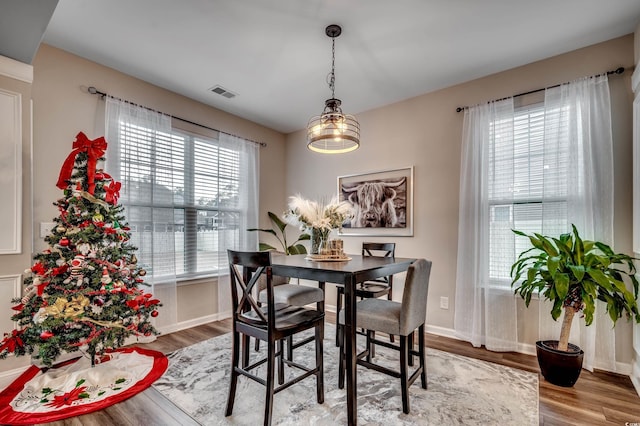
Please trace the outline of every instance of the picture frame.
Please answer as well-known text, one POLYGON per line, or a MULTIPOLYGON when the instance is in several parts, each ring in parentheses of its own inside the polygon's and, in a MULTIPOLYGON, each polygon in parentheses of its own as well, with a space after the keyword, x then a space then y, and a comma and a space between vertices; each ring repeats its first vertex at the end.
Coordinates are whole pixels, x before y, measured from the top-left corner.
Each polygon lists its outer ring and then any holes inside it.
POLYGON ((413 236, 413 194, 414 166, 404 167, 405 168, 389 169, 341 176, 337 177, 337 191, 339 200, 348 202, 354 207, 355 213, 354 218, 344 224, 338 234, 344 236, 413 236))

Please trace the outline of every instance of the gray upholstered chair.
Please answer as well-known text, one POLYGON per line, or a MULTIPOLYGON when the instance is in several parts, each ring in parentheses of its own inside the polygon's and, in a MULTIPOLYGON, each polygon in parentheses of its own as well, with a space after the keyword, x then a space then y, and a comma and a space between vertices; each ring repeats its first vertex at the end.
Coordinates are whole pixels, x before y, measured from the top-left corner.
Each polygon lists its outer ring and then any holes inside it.
MULTIPOLYGON (((427 380, 425 364, 425 340, 424 331, 429 280, 431 267, 431 262, 424 259, 419 259, 410 266, 407 272, 402 303, 383 299, 369 298, 357 302, 356 309, 356 326, 368 330, 366 349, 357 356, 357 364, 401 379, 403 413, 409 413, 408 388, 420 375, 422 388, 427 389, 427 380), (373 363, 371 359, 370 348, 375 344, 394 349, 400 351, 400 373, 373 363), (399 336, 399 346, 381 340, 377 340, 370 331, 376 331, 399 336), (416 354, 419 358, 419 365, 411 375, 408 374, 408 358, 416 354), (417 352, 412 348, 409 337, 417 328, 419 345, 417 352)), ((344 388, 344 337, 340 343, 339 387, 344 388)), ((344 325, 344 311, 339 311, 338 320, 340 325, 344 325)))
MULTIPOLYGON (((272 279, 274 298, 275 303, 301 307, 315 303, 316 309, 320 312, 324 312, 324 290, 323 288, 294 284, 290 284, 289 278, 280 276, 274 275, 272 279)), ((266 303, 267 299, 266 284, 266 276, 262 275, 258 280, 257 284, 258 300, 258 304, 266 303)), ((295 343, 294 344, 291 336, 287 341, 287 359, 291 361, 293 358, 293 349, 309 342, 314 338, 310 337, 295 343)), ((255 350, 258 351, 260 340, 256 338, 255 345, 255 350)), ((272 254, 284 254, 283 252, 271 251, 272 254)))
MULTIPOLYGON (((388 276, 357 284, 355 291, 355 296, 360 299, 369 298, 378 298, 386 295, 388 300, 392 300, 393 276, 388 276)), ((385 257, 395 258, 395 243, 362 242, 362 256, 385 257)), ((340 286, 337 289, 336 311, 339 312, 342 308, 342 299, 344 295, 344 287, 340 286)), ((339 328, 336 333, 336 346, 339 346, 340 338, 339 328)), ((393 336, 390 336, 390 341, 393 342, 393 336)))
MULTIPOLYGON (((289 278, 275 275, 273 276, 274 298, 276 303, 282 303, 293 306, 303 306, 316 303, 318 311, 324 311, 324 292, 321 288, 289 283, 289 278)), ((261 276, 257 284, 259 293, 258 302, 265 303, 267 299, 266 288, 266 280, 261 276)))

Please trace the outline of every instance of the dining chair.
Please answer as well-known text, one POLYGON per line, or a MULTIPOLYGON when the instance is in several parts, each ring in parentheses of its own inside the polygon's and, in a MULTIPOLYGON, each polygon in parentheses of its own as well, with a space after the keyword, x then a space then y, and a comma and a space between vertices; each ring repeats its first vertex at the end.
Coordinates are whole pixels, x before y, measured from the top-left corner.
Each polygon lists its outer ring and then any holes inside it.
MULTIPOLYGON (((426 309, 429 281, 432 262, 424 259, 418 259, 407 270, 402 302, 371 298, 358 301, 356 307, 356 326, 368 330, 365 350, 359 353, 356 358, 356 363, 363 366, 400 379, 401 383, 403 412, 408 414, 410 410, 408 395, 408 389, 420 375, 422 388, 427 390, 427 377, 425 365, 425 325, 426 309), (400 371, 395 371, 372 362, 370 351, 371 345, 379 345, 399 351, 400 365, 400 371), (388 342, 376 339, 370 331, 378 331, 399 336, 399 346, 388 342), (412 355, 417 355, 419 359, 419 365, 409 377, 408 370, 408 358, 412 355), (419 345, 417 351, 409 343, 409 337, 417 328, 419 345)), ((345 365, 344 338, 342 336, 340 346, 339 375, 339 388, 344 388, 345 365)), ((338 318, 339 324, 344 325, 344 310, 339 312, 338 318)))
POLYGON ((241 374, 267 387, 264 416, 264 425, 271 425, 274 394, 310 376, 316 375, 316 399, 321 405, 324 401, 323 364, 323 344, 324 312, 316 309, 276 303, 272 279, 271 256, 269 252, 244 252, 228 250, 232 304, 232 364, 230 385, 225 416, 232 415, 238 378, 241 374), (309 329, 314 329, 315 355, 315 367, 310 367, 284 359, 282 351, 282 342, 289 337, 309 329), (257 338, 267 343, 267 356, 249 364, 249 337, 257 338), (266 304, 259 306, 255 290, 258 281, 262 275, 266 276, 266 304), (284 365, 304 371, 284 383, 284 365), (266 378, 260 377, 251 370, 266 363, 266 378), (274 377, 276 361, 278 364, 279 386, 275 385, 274 377), (241 337, 242 339, 243 361, 240 365, 241 337))
MULTIPOLYGON (((371 298, 378 298, 386 295, 388 300, 392 300, 393 280, 393 276, 386 276, 371 281, 367 281, 358 284, 355 290, 355 296, 360 299, 371 298)), ((362 257, 370 256, 385 257, 395 258, 395 243, 362 242, 362 257)), ((337 289, 336 312, 339 312, 342 308, 342 301, 344 294, 344 287, 340 286, 337 289)), ((336 346, 340 345, 340 334, 341 330, 339 327, 336 332, 336 346)), ((393 336, 390 336, 390 341, 393 342, 393 336)))
MULTIPOLYGON (((290 278, 274 275, 272 279, 275 303, 280 303, 295 306, 305 306, 315 303, 318 311, 324 312, 325 308, 324 303, 324 288, 307 286, 296 284, 290 284, 290 278)), ((267 302, 266 279, 266 275, 262 274, 257 282, 258 302, 258 307, 267 302)), ((287 341, 287 357, 291 362, 293 355, 293 349, 301 346, 313 340, 313 336, 311 336, 294 344, 291 336, 287 341)), ((260 340, 256 338, 255 345, 255 350, 259 351, 259 344, 260 340)), ((270 252, 283 255, 286 253, 275 251, 270 252)))

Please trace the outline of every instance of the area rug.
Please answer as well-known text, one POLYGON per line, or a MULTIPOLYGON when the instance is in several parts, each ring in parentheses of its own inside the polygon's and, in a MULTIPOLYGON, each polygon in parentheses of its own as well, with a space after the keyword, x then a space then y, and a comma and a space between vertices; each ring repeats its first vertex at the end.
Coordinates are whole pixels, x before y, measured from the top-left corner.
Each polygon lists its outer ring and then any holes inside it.
POLYGON ((23 425, 55 421, 99 410, 126 399, 147 388, 166 371, 168 364, 167 358, 160 352, 133 347, 119 349, 103 356, 98 364, 92 367, 89 359, 84 357, 76 358, 57 367, 43 370, 35 366, 30 367, 0 394, 0 424, 23 425))
MULTIPOLYGON (((525 371, 427 348, 428 390, 421 389, 419 379, 411 386, 409 395, 411 411, 408 415, 402 412, 400 380, 358 366, 358 423, 367 425, 538 425, 538 375, 525 371)), ((238 384, 233 416, 224 417, 230 374, 231 334, 226 334, 179 350, 169 355, 169 367, 165 375, 153 384, 156 389, 203 425, 253 425, 262 423, 264 410, 265 388, 241 375, 238 384)), ((275 395, 272 423, 276 425, 327 425, 346 424, 346 391, 337 388, 337 363, 338 349, 334 344, 334 325, 326 324, 324 345, 324 366, 325 402, 321 405, 316 403, 315 378, 308 378, 275 395)), ((376 347, 376 362, 398 370, 398 353, 383 347, 376 347)), ((314 363, 313 344, 297 349, 294 353, 295 361, 309 365, 314 363)), ((266 344, 262 344, 260 354, 251 350, 251 358, 264 354, 266 344)))

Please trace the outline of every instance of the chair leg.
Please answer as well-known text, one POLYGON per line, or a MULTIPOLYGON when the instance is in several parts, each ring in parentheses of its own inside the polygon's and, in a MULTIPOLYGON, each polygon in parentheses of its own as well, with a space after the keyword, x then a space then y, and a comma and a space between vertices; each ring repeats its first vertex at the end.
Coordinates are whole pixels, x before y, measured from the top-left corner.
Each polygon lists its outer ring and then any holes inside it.
POLYGON ((293 338, 294 337, 290 336, 286 338, 287 342, 287 360, 292 361, 293 361, 293 338))
POLYGON ((321 405, 324 401, 324 387, 323 364, 323 342, 324 328, 322 323, 315 328, 316 354, 316 368, 319 370, 316 372, 317 390, 317 402, 321 405))
POLYGON ((339 370, 338 385, 339 389, 344 389, 345 373, 345 355, 344 351, 345 347, 345 341, 343 326, 339 325, 340 329, 341 329, 339 334, 340 338, 339 353, 339 364, 338 368, 339 370))
POLYGON ((413 350, 414 346, 414 332, 411 332, 408 336, 408 364, 409 366, 413 366, 414 364, 413 360, 413 356, 411 352, 413 350))
MULTIPOLYGON (((339 315, 340 311, 342 308, 342 300, 343 290, 341 287, 337 287, 337 291, 336 310, 336 315, 339 315)), ((339 335, 340 328, 339 325, 336 329, 336 340, 335 344, 337 348, 341 343, 341 339, 339 335)))
POLYGON ((278 384, 282 385, 284 382, 284 340, 280 340, 276 342, 276 353, 280 354, 278 356, 277 354, 278 364, 278 384))
POLYGON ((401 388, 402 398, 403 412, 408 415, 410 411, 408 395, 408 376, 407 372, 408 368, 407 361, 408 349, 407 340, 407 336, 400 336, 400 374, 401 388))
MULTIPOLYGON (((255 338, 255 344, 254 348, 255 352, 258 352, 259 350, 260 343, 260 339, 255 338)), ((259 308, 260 307, 262 306, 262 303, 260 302, 256 302, 259 308)))
POLYGON ((243 368, 247 367, 249 364, 250 356, 249 351, 250 339, 248 335, 243 334, 242 337, 242 364, 243 368))
POLYGON ((231 371, 230 384, 225 416, 230 416, 233 411, 238 375, 236 369, 239 364, 239 346, 240 344, 239 333, 233 331, 232 336, 232 359, 231 364, 232 366, 231 371))
POLYGON ((270 339, 269 338, 267 352, 268 352, 267 357, 266 386, 266 399, 265 403, 264 426, 270 426, 271 424, 272 411, 274 394, 274 377, 275 355, 275 347, 277 343, 270 339))
POLYGON ((375 357, 375 344, 371 343, 371 340, 375 338, 375 331, 371 330, 367 330, 366 332, 367 336, 367 348, 369 352, 368 359, 369 363, 372 360, 370 359, 375 357))
POLYGON ((425 359, 425 336, 424 323, 418 329, 419 334, 418 338, 419 350, 419 359, 421 369, 422 367, 421 378, 421 384, 423 389, 427 389, 427 377, 425 359))
MULTIPOLYGON (((390 286, 387 295, 387 299, 391 301, 392 299, 392 286, 390 286)), ((393 334, 390 334, 389 336, 390 342, 394 343, 395 342, 395 338, 393 334)))

